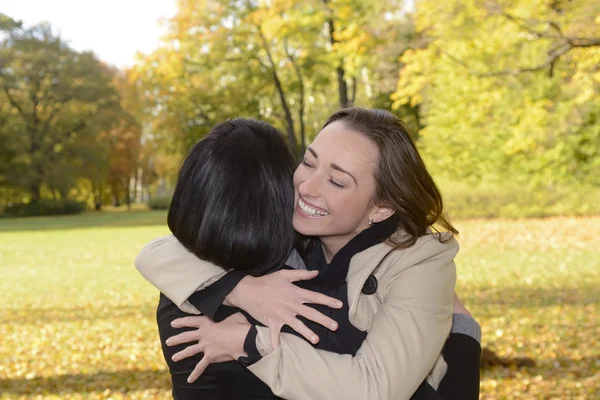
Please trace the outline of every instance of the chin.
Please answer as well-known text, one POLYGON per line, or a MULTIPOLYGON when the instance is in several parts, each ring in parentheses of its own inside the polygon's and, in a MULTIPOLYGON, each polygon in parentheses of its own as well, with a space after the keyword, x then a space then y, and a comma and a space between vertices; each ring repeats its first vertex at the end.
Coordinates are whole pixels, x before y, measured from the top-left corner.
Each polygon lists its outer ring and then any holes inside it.
POLYGON ((316 221, 309 221, 304 219, 300 217, 294 216, 292 221, 294 229, 299 233, 306 236, 319 236, 323 234, 321 228, 316 221))

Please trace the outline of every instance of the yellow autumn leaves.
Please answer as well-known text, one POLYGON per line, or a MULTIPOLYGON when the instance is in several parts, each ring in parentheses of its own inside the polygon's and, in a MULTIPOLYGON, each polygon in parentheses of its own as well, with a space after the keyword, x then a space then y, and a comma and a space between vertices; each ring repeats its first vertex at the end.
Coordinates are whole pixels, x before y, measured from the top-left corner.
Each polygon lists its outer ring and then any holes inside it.
MULTIPOLYGON (((0 399, 171 399, 169 377, 158 343, 155 316, 158 293, 138 275, 133 266, 133 258, 145 242, 167 232, 162 212, 112 213, 71 217, 0 221, 0 339, 0 399)), ((600 261, 597 238, 600 233, 600 217, 513 221, 501 220, 459 221, 461 251, 457 260, 459 278, 458 289, 460 296, 482 325, 484 346, 507 358, 526 357, 534 360, 537 366, 526 368, 490 368, 482 372, 482 399, 592 399, 600 383, 600 329, 597 323, 599 310, 600 261)))

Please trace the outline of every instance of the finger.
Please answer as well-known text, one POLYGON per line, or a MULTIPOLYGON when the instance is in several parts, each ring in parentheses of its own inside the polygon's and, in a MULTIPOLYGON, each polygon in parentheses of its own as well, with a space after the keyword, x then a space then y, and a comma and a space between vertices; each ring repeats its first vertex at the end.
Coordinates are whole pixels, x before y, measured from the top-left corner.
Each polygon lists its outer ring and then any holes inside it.
POLYGON ((343 303, 339 300, 335 298, 327 296, 323 294, 304 289, 298 289, 303 291, 303 295, 305 299, 304 303, 317 304, 326 306, 332 308, 338 309, 342 307, 343 303))
POLYGON ((248 320, 242 313, 239 312, 232 315, 225 320, 227 320, 232 319, 230 320, 234 321, 238 323, 249 323, 248 320))
POLYGON ((333 331, 337 330, 338 326, 337 322, 318 311, 310 307, 306 306, 302 306, 297 312, 297 314, 305 318, 325 327, 333 331))
POLYGON ((309 280, 313 279, 318 276, 318 270, 282 270, 281 273, 291 282, 303 280, 309 280))
POLYGON ((314 344, 318 343, 319 339, 317 335, 304 324, 303 322, 296 318, 295 318, 287 324, 294 330, 304 337, 310 342, 314 344))
POLYGON ((282 325, 278 324, 271 327, 269 327, 271 343, 273 351, 274 350, 280 347, 280 336, 282 325))
POLYGON ((194 327, 199 328, 203 322, 204 323, 207 319, 207 317, 201 316, 188 316, 190 317, 185 317, 176 319, 171 322, 171 326, 176 328, 189 327, 194 327))
POLYGON ((207 357, 203 357, 202 359, 196 366, 192 372, 187 379, 187 383, 192 383, 196 381, 202 374, 208 366, 211 363, 207 357))
POLYGON ((199 329, 194 329, 196 330, 188 331, 184 332, 173 336, 169 338, 165 342, 169 347, 191 342, 198 341, 200 340, 199 335, 200 337, 199 329))
POLYGON ((202 346, 199 344, 194 344, 196 345, 191 345, 187 347, 183 350, 173 355, 172 358, 173 361, 177 362, 202 352, 202 346))

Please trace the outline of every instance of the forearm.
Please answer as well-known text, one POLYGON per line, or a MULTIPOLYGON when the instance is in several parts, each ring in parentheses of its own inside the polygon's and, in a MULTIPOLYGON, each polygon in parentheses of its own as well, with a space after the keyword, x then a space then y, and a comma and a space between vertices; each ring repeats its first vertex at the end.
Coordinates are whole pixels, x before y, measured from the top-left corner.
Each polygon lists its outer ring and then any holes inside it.
POLYGON ((409 399, 434 366, 451 328, 452 304, 455 274, 454 265, 439 265, 440 260, 431 260, 411 270, 394 284, 374 317, 367 337, 355 357, 318 350, 302 339, 286 334, 282 335, 281 346, 273 352, 269 347, 269 331, 259 326, 256 347, 266 356, 248 369, 270 386, 276 395, 292 400, 341 398, 348 399, 409 399), (315 386, 314 382, 325 382, 315 386))
POLYGON ((478 322, 473 318, 469 315, 464 314, 460 313, 454 313, 453 318, 452 324, 451 333, 463 334, 468 336, 472 338, 479 343, 481 342, 481 328, 478 322))
POLYGON ((154 240, 147 244, 136 258, 135 265, 139 272, 154 286, 158 289, 183 311, 197 315, 200 311, 188 301, 191 296, 200 290, 208 287, 226 275, 226 271, 222 268, 211 263, 200 259, 188 250, 171 234, 154 240))
POLYGON ((235 306, 242 309, 244 308, 236 306, 239 296, 234 295, 244 286, 242 282, 249 277, 243 272, 232 270, 217 281, 201 290, 198 290, 191 295, 187 301, 202 313, 212 319, 221 305, 235 306))
POLYGON ((444 360, 446 361, 448 369, 446 374, 439 387, 438 392, 444 400, 460 399, 463 400, 477 400, 479 397, 480 377, 481 339, 481 329, 478 323, 470 316, 463 314, 454 314, 452 331, 447 341, 443 351, 444 360))
MULTIPOLYGON (((399 336, 393 341, 389 340, 389 328, 384 328, 385 332, 377 330, 372 331, 371 343, 365 341, 356 356, 338 354, 316 349, 307 342, 293 335, 282 334, 280 347, 267 355, 248 369, 270 386, 276 395, 292 400, 324 400, 333 398, 356 399, 408 400, 420 384, 424 381, 435 362, 443 346, 443 337, 438 338, 437 342, 414 335, 399 336), (387 344, 381 337, 388 336, 387 344), (314 382, 324 382, 316 386, 314 382)), ((268 335, 265 328, 258 327, 260 347, 267 348, 268 335)), ((438 331, 444 330, 443 325, 437 327, 438 331)), ((445 332, 449 330, 449 320, 445 332)), ((434 326, 422 327, 428 329, 434 326)))

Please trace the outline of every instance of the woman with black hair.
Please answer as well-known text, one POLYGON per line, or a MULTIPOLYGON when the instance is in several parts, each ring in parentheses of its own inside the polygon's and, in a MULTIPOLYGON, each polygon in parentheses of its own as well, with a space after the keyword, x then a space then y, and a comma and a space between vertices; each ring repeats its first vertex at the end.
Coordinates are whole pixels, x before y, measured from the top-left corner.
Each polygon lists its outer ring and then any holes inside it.
MULTIPOLYGON (((197 383, 189 384, 185 380, 200 358, 198 350, 206 352, 198 373, 209 362, 227 360, 205 348, 208 339, 187 349, 174 347, 166 338, 179 331, 169 322, 183 313, 162 295, 157 315, 163 349, 173 377, 173 394, 176 399, 197 398, 198 394, 220 398, 274 398, 270 390, 242 366, 257 362, 249 368, 284 398, 385 398, 447 398, 475 398, 478 387, 478 343, 461 341, 463 335, 452 333, 444 351, 449 356, 449 371, 440 386, 447 364, 438 356, 450 330, 454 281, 453 257, 458 248, 451 236, 431 233, 424 228, 440 221, 453 231, 436 202, 439 195, 434 187, 418 195, 431 195, 430 206, 424 197, 425 219, 403 220, 394 195, 380 194, 382 183, 391 176, 373 168, 388 169, 393 161, 376 142, 392 135, 404 134, 396 120, 368 114, 346 114, 328 122, 296 172, 292 186, 293 159, 277 130, 264 123, 238 119, 221 124, 191 150, 183 163, 167 222, 178 242, 166 237, 148 245, 135 262, 142 273, 183 309, 212 316, 219 325, 197 318, 190 326, 227 327, 220 335, 232 344, 228 357, 240 361, 212 364, 197 383), (289 324, 320 349, 349 355, 336 357, 331 353, 312 353, 286 332, 279 349, 260 326, 261 312, 244 313, 247 320, 234 313, 240 310, 226 305, 228 300, 245 310, 254 297, 235 302, 234 295, 250 277, 275 271, 285 262, 289 268, 303 268, 302 261, 293 250, 295 239, 291 222, 302 233, 320 238, 303 256, 311 269, 320 270, 319 278, 297 284, 320 294, 302 291, 303 303, 316 303, 334 308, 301 306, 297 314, 307 317, 289 324), (290 374, 273 366, 285 366, 283 353, 297 359, 299 349, 307 358, 303 369, 290 374), (354 359, 361 370, 349 371, 350 379, 341 388, 335 379, 354 359), (454 353, 466 350, 473 361, 470 369, 461 371, 454 353), (311 368, 326 380, 317 386, 300 375, 311 368), (332 151, 342 138, 351 144, 346 158, 332 151), (363 131, 360 118, 374 126, 370 137, 363 131), (196 266, 191 268, 182 259, 193 255, 196 266), (188 250, 171 251, 179 242, 188 250), (185 294, 182 302, 173 292, 185 294)), ((273 274, 289 281, 314 276, 310 272, 280 271, 273 274)), ((408 166, 424 180, 431 179, 418 161, 408 166)), ((177 335, 176 344, 193 340, 198 331, 194 330, 177 335)), ((391 144, 414 156, 410 140, 391 144)))

